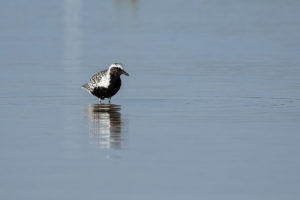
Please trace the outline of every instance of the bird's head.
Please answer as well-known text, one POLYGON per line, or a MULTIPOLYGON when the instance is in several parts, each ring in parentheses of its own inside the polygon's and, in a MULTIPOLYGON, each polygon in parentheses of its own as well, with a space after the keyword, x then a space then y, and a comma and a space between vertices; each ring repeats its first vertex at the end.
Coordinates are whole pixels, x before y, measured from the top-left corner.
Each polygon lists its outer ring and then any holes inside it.
POLYGON ((123 74, 127 76, 129 76, 129 75, 123 68, 122 64, 118 63, 114 63, 111 65, 110 66, 108 70, 111 75, 119 76, 123 74))

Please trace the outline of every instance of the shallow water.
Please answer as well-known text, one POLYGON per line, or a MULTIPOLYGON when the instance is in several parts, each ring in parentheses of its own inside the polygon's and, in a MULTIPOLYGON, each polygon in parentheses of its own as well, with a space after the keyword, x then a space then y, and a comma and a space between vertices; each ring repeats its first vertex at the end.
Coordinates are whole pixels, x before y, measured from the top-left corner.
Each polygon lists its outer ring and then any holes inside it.
POLYGON ((0 7, 0 134, 0 199, 7 199, 135 199, 299 199, 300 137, 300 95, 299 91, 300 81, 300 18, 298 1, 190 1, 147 1, 139 0, 87 1, 73 0, 43 2, 34 0, 29 4, 24 1, 6 1, 0 7), (117 61, 122 62, 131 77, 122 77, 123 85, 118 94, 112 98, 112 105, 98 105, 96 99, 79 88, 96 72, 117 61))

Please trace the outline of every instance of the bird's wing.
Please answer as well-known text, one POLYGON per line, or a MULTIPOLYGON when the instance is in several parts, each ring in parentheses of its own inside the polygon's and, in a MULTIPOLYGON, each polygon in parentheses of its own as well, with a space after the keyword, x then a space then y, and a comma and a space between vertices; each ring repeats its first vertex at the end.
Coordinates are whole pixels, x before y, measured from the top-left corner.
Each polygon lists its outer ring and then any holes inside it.
POLYGON ((88 85, 88 87, 90 91, 94 89, 94 88, 98 86, 99 83, 103 78, 106 74, 107 70, 103 70, 105 71, 101 71, 93 75, 89 82, 87 83, 88 85))
POLYGON ((91 90, 92 92, 92 90, 88 84, 87 82, 86 84, 82 85, 81 88, 86 90, 90 92, 91 90))

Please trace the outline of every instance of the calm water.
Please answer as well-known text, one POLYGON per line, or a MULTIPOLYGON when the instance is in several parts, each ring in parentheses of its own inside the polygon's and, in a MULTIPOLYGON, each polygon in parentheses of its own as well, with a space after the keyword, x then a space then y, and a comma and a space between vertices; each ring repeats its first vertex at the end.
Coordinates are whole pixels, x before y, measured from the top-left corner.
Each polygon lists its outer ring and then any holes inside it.
POLYGON ((299 200, 300 196, 300 148, 300 19, 300 2, 296 0, 212 1, 171 1, 121 0, 91 1, 71 0, 57 1, 1 1, 0 14, 0 199, 181 199, 271 199, 299 200), (94 73, 107 67, 115 61, 122 62, 131 77, 122 77, 123 83, 121 90, 112 100, 113 105, 98 105, 96 99, 80 88, 94 73))

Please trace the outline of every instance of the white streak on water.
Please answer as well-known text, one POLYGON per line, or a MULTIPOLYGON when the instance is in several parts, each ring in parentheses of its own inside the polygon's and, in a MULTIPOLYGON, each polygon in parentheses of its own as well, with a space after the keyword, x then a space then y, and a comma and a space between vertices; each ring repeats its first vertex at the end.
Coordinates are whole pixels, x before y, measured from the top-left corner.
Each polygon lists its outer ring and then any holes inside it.
POLYGON ((66 84, 73 87, 72 81, 77 83, 82 80, 76 80, 78 74, 82 73, 81 65, 82 45, 82 41, 81 43, 82 38, 81 19, 81 0, 64 0, 64 13, 63 18, 64 30, 63 28, 64 34, 64 55, 63 62, 64 70, 66 70, 66 84))

